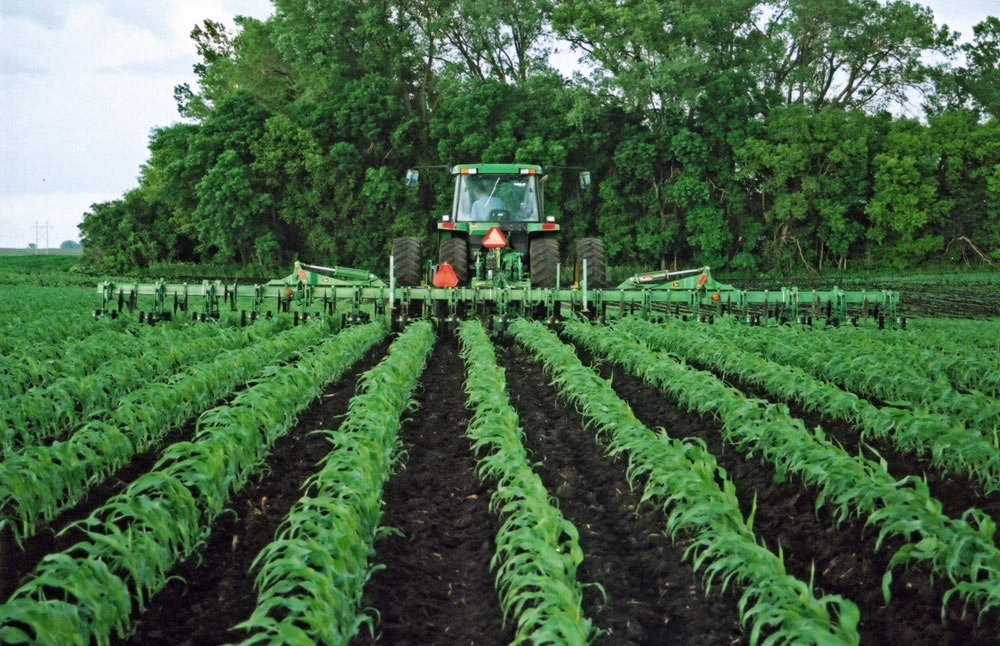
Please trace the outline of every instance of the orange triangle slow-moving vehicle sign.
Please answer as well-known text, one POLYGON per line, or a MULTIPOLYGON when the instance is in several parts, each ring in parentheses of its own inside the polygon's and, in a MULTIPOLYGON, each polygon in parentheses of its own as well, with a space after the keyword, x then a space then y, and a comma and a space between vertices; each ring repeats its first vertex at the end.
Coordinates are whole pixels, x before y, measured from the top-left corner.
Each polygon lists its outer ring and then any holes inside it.
POLYGON ((491 227, 484 237, 482 244, 484 248, 501 248, 507 246, 507 240, 500 229, 497 227, 491 227))
POLYGON ((458 281, 457 276, 450 264, 445 262, 440 264, 433 277, 432 281, 435 287, 442 287, 453 288, 458 285, 458 281))

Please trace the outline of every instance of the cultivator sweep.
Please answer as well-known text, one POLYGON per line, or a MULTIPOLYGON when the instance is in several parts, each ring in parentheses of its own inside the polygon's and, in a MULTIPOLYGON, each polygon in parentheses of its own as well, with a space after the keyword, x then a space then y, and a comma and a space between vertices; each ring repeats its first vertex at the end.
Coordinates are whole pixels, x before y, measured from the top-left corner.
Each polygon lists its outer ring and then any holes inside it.
MULTIPOLYGON (((549 172, 540 166, 523 164, 471 164, 451 168, 455 181, 453 209, 437 223, 437 260, 424 257, 418 237, 401 237, 393 241, 388 281, 362 270, 295 263, 294 271, 284 278, 257 285, 204 281, 201 285, 104 283, 98 287, 102 301, 94 316, 115 316, 124 309, 139 310, 140 319, 152 323, 187 311, 197 320, 216 320, 224 309, 241 312, 241 323, 288 312, 297 321, 314 316, 340 316, 344 325, 382 318, 398 329, 414 318, 432 318, 443 326, 455 327, 460 320, 476 316, 490 327, 503 327, 513 318, 529 318, 553 323, 570 316, 604 320, 630 314, 649 320, 679 315, 710 323, 718 316, 731 316, 752 325, 767 319, 810 325, 818 321, 833 325, 873 320, 881 327, 905 327, 905 319, 897 314, 898 294, 891 291, 796 290, 747 291, 713 280, 709 267, 677 271, 658 271, 636 274, 612 289, 608 285, 603 241, 585 237, 575 244, 571 277, 563 277, 556 218, 543 215, 542 188, 549 172), (153 297, 148 309, 139 306, 139 298, 153 297)), ((584 170, 579 176, 581 191, 590 188, 590 174, 584 170)), ((406 185, 417 185, 419 172, 407 171, 406 185)))

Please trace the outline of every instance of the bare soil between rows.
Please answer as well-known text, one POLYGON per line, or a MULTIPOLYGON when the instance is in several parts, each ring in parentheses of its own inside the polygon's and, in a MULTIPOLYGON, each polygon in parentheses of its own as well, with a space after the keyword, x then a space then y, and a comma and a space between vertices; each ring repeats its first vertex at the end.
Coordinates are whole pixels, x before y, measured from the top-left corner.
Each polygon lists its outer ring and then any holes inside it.
MULTIPOLYGON (((732 591, 707 593, 689 562, 682 559, 687 542, 683 539, 674 544, 665 536, 665 518, 661 509, 650 503, 640 507, 641 483, 632 492, 626 478, 626 463, 605 455, 605 449, 579 413, 562 402, 538 363, 521 346, 514 346, 499 354, 507 373, 509 397, 518 412, 525 436, 525 443, 537 471, 550 494, 556 496, 563 515, 578 528, 584 558, 577 575, 582 582, 600 584, 607 597, 593 587, 586 589, 584 611, 605 633, 593 643, 602 646, 628 646, 668 644, 707 646, 749 643, 739 624, 737 609, 738 597, 732 591)), ((676 423, 687 424, 693 421, 679 417, 676 423)))
MULTIPOLYGON (((707 416, 700 425, 676 426, 674 420, 693 417, 684 411, 669 396, 649 386, 620 367, 602 362, 595 366, 622 398, 629 402, 638 418, 651 428, 663 427, 671 437, 693 437, 702 439, 734 483, 745 516, 753 506, 756 495, 755 534, 774 550, 781 546, 788 572, 806 582, 813 576, 818 591, 840 595, 856 603, 862 615, 859 629, 863 644, 905 644, 909 646, 996 645, 1000 634, 1000 612, 991 611, 977 624, 974 610, 963 620, 959 603, 951 602, 944 623, 941 619, 941 601, 946 589, 939 577, 932 585, 929 569, 921 565, 894 571, 890 602, 886 605, 882 592, 882 577, 895 550, 903 543, 897 539, 886 539, 876 551, 877 529, 864 527, 864 519, 849 519, 838 526, 828 506, 815 510, 816 491, 794 478, 778 483, 773 467, 755 457, 748 459, 723 441, 719 422, 707 416)), ((924 472, 918 462, 896 457, 895 469, 919 474, 924 472)), ((593 360, 585 351, 579 351, 585 361, 593 360)))
POLYGON ((390 644, 394 646, 422 646, 439 645, 500 646, 514 639, 510 624, 505 630, 489 562, 495 552, 496 518, 489 513, 489 501, 495 488, 479 479, 471 444, 465 435, 470 416, 464 404, 464 364, 454 343, 439 339, 413 398, 418 406, 399 431, 404 454, 396 473, 391 476, 383 493, 383 526, 395 528, 400 533, 388 535, 377 544, 375 561, 384 565, 366 585, 362 605, 376 609, 380 618, 372 635, 364 631, 351 644, 390 644))
MULTIPOLYGON (((363 604, 378 612, 373 634, 362 633, 353 644, 508 644, 513 638, 512 621, 504 625, 490 566, 498 520, 487 510, 493 484, 480 482, 465 430, 470 416, 464 405, 464 366, 453 341, 439 340, 413 398, 416 403, 400 431, 404 455, 384 490, 383 524, 400 530, 377 543, 375 561, 384 565, 366 586, 363 604)), ((507 372, 509 396, 520 417, 534 467, 566 517, 578 527, 584 556, 578 575, 582 582, 600 584, 585 589, 584 610, 605 633, 594 642, 600 646, 671 644, 709 646, 748 643, 737 617, 738 591, 706 591, 684 555, 685 537, 674 543, 664 536, 664 512, 650 505, 637 508, 639 493, 628 490, 624 463, 608 457, 577 411, 560 401, 538 363, 513 342, 497 340, 497 353, 507 372)), ((808 582, 814 563, 817 589, 843 595, 860 605, 862 643, 940 646, 996 644, 1000 621, 993 611, 978 626, 973 617, 962 619, 954 602, 945 624, 940 621, 941 584, 931 586, 926 569, 897 570, 888 606, 882 599, 881 578, 897 541, 875 550, 876 531, 853 519, 836 528, 828 510, 814 511, 815 493, 796 480, 776 483, 773 468, 722 444, 718 422, 681 411, 670 398, 609 364, 597 368, 649 428, 664 427, 670 436, 702 438, 735 483, 745 515, 756 500, 755 532, 774 550, 781 544, 789 572, 808 582)), ((300 415, 298 424, 276 444, 262 477, 236 494, 231 512, 218 517, 203 552, 174 568, 175 579, 136 616, 128 640, 113 639, 113 644, 206 645, 239 641, 244 635, 230 629, 248 617, 257 603, 250 564, 277 529, 328 448, 326 439, 309 431, 337 426, 354 392, 357 377, 384 356, 384 345, 324 392, 323 397, 300 415)), ((878 445, 894 475, 925 472, 926 463, 878 445)), ((56 525, 84 515, 133 476, 130 471, 121 474, 56 525)), ((942 477, 940 487, 949 510, 962 509, 964 481, 942 477)), ((56 540, 47 532, 32 549, 32 561, 76 538, 70 533, 56 540)), ((853 429, 807 414, 807 423, 819 423, 848 445, 853 429)), ((151 453, 129 468, 141 470, 157 457, 151 453)), ((996 503, 968 494, 969 503, 983 502, 996 514, 996 503)))
POLYGON ((384 343, 326 388, 320 398, 299 415, 297 423, 275 444, 258 479, 253 480, 233 496, 229 512, 221 514, 213 525, 206 545, 195 555, 174 567, 170 574, 173 578, 147 605, 146 611, 133 616, 132 630, 126 639, 112 639, 112 646, 205 646, 239 641, 248 635, 232 628, 249 617, 257 603, 252 562, 263 547, 273 540, 276 531, 292 506, 302 495, 302 485, 318 468, 318 463, 329 451, 329 440, 311 431, 337 428, 355 391, 357 378, 383 357, 385 348, 384 343))

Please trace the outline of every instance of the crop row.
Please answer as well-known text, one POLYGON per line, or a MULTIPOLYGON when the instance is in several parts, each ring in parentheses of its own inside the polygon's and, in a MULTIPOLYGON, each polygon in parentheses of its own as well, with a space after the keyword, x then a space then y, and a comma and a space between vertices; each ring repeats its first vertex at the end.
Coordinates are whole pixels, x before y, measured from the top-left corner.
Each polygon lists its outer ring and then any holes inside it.
POLYGON ((321 325, 303 325, 272 338, 255 343, 245 348, 227 351, 205 364, 199 364, 173 377, 170 383, 161 382, 129 392, 115 408, 104 411, 104 415, 84 421, 67 440, 27 447, 11 454, 0 464, 0 528, 9 523, 17 540, 34 534, 38 522, 48 521, 83 498, 89 489, 126 464, 137 454, 157 446, 169 430, 178 426, 254 377, 264 366, 285 360, 296 350, 312 343, 327 331, 321 325), (20 520, 20 526, 14 526, 14 518, 20 520))
POLYGON ((931 332, 942 332, 955 342, 968 347, 979 348, 995 355, 1000 354, 1000 320, 971 320, 949 319, 921 318, 913 322, 912 328, 916 333, 931 332))
POLYGON ((479 321, 465 321, 460 326, 458 332, 467 369, 465 387, 468 407, 474 412, 467 433, 477 454, 479 476, 495 481, 496 488, 491 500, 491 510, 501 516, 502 524, 497 534, 493 566, 497 571, 497 586, 505 619, 514 618, 517 626, 514 643, 548 644, 569 646, 586 644, 599 633, 581 610, 583 587, 577 579, 577 569, 583 558, 576 527, 562 516, 558 508, 549 502, 549 496, 540 478, 531 469, 523 443, 517 414, 508 401, 504 371, 498 367, 492 343, 479 321))
POLYGON ((60 553, 47 556, 27 580, 0 609, 0 639, 7 643, 68 644, 108 644, 112 631, 123 637, 134 602, 142 610, 147 600, 163 587, 175 562, 192 554, 207 537, 212 520, 224 509, 232 492, 242 487, 259 466, 273 444, 294 422, 296 414, 321 392, 324 385, 337 378, 386 334, 384 327, 376 323, 351 328, 301 356, 299 361, 274 371, 266 379, 237 395, 229 405, 212 409, 202 414, 194 440, 170 445, 152 471, 138 478, 125 490, 96 511, 80 525, 89 538, 60 553))
MULTIPOLYGON (((93 290, 57 290, 33 287, 14 287, 0 290, 0 356, 10 356, 28 351, 47 357, 55 356, 53 347, 68 338, 83 338, 96 331, 105 323, 85 315, 67 315, 71 312, 83 313, 92 306, 96 297, 93 290)), ((125 327, 129 322, 122 320, 113 323, 113 327, 125 327)))
POLYGON ((0 430, 5 454, 53 439, 61 439, 77 424, 99 410, 113 407, 122 396, 141 385, 166 379, 178 369, 210 358, 221 351, 241 347, 274 331, 276 324, 269 321, 261 321, 243 330, 219 328, 212 326, 191 326, 181 329, 161 328, 159 342, 151 342, 148 350, 105 363, 100 370, 84 376, 66 375, 41 388, 34 388, 0 403, 0 430))
POLYGON ((628 482, 646 479, 642 502, 650 501, 662 507, 667 517, 666 532, 675 540, 680 532, 689 533, 693 539, 684 556, 692 558, 695 570, 704 570, 707 587, 715 581, 744 588, 739 604, 741 621, 751 624, 750 644, 758 644, 767 630, 765 644, 859 644, 857 629, 859 611, 853 603, 833 594, 816 598, 810 585, 786 573, 783 560, 758 542, 740 511, 733 484, 701 442, 672 439, 664 433, 655 433, 640 423, 628 405, 617 397, 609 384, 580 363, 573 348, 562 343, 541 324, 517 320, 509 326, 517 341, 531 349, 552 375, 555 387, 577 406, 587 420, 609 439, 608 453, 628 457, 628 482))
POLYGON ((879 529, 878 546, 886 537, 897 536, 906 542, 892 557, 883 578, 883 592, 888 600, 893 567, 926 561, 932 571, 952 584, 942 600, 942 615, 950 598, 957 594, 966 606, 971 604, 982 613, 1000 604, 1000 552, 994 543, 995 523, 978 509, 970 509, 959 519, 951 518, 941 512, 941 503, 930 496, 926 481, 913 475, 897 481, 886 472, 884 465, 861 457, 852 457, 824 436, 819 428, 809 432, 800 420, 789 415, 786 406, 748 398, 710 373, 693 369, 610 330, 574 321, 566 324, 564 332, 599 355, 609 357, 673 397, 689 410, 715 414, 722 420, 724 438, 742 451, 750 451, 773 463, 779 478, 793 473, 817 490, 817 506, 832 504, 838 522, 855 515, 867 517, 866 523, 879 529))
MULTIPOLYGON (((856 330, 866 335, 880 335, 886 341, 890 343, 902 343, 908 345, 912 345, 977 362, 988 361, 994 370, 1000 365, 1000 341, 995 341, 991 350, 988 341, 981 346, 975 344, 962 333, 952 329, 945 328, 915 329, 911 327, 906 330, 873 330, 865 328, 860 328, 856 330)), ((982 337, 982 331, 975 336, 982 337)))
POLYGON ((251 618, 235 627, 252 632, 240 645, 345 644, 372 618, 359 608, 363 587, 376 568, 368 563, 375 552, 373 543, 388 528, 380 528, 382 489, 400 455, 397 429, 434 342, 433 326, 425 321, 413 323, 393 342, 385 359, 359 379, 359 393, 352 398, 346 417, 337 431, 325 431, 332 448, 322 462, 320 470, 306 481, 306 494, 293 506, 274 539, 258 554, 253 567, 260 569, 256 581, 258 602, 251 618))
POLYGON ((811 374, 834 382, 849 390, 893 403, 904 402, 963 420, 970 429, 990 437, 1000 424, 1000 399, 990 397, 978 391, 961 392, 951 387, 946 380, 934 379, 915 373, 912 361, 879 353, 859 352, 849 345, 835 343, 824 335, 800 331, 791 338, 776 334, 773 329, 762 327, 751 328, 731 322, 719 322, 708 330, 715 339, 728 339, 747 351, 754 352, 779 363, 799 366, 811 374))
POLYGON ((877 407, 854 394, 813 376, 798 368, 774 362, 745 351, 723 338, 714 338, 700 326, 679 324, 656 325, 636 319, 623 319, 615 328, 643 342, 689 361, 696 362, 726 375, 734 375, 746 383, 758 385, 780 400, 796 401, 808 411, 818 411, 833 418, 838 418, 862 429, 861 440, 870 437, 890 440, 898 451, 930 456, 932 466, 954 473, 964 473, 979 483, 986 494, 1000 489, 1000 451, 994 441, 969 431, 961 422, 946 415, 913 408, 877 407))
MULTIPOLYGON (((826 344, 850 347, 854 353, 878 357, 881 361, 890 361, 897 364, 909 364, 911 373, 916 373, 929 380, 943 381, 960 390, 977 390, 990 395, 1000 394, 1000 365, 987 353, 979 352, 945 351, 951 344, 947 342, 947 334, 940 334, 943 338, 936 348, 930 349, 908 341, 918 338, 929 339, 924 335, 908 331, 898 331, 895 337, 885 335, 883 330, 860 327, 829 328, 821 336, 826 344)), ((791 342, 798 337, 798 333, 790 328, 782 327, 777 335, 791 342)))
POLYGON ((54 345, 55 355, 48 358, 30 351, 17 355, 11 355, 0 358, 0 398, 7 398, 22 394, 32 388, 42 386, 61 375, 85 376, 97 369, 103 364, 120 356, 134 356, 146 351, 168 338, 163 332, 164 327, 138 326, 132 329, 110 328, 100 330, 82 339, 70 339, 54 345))

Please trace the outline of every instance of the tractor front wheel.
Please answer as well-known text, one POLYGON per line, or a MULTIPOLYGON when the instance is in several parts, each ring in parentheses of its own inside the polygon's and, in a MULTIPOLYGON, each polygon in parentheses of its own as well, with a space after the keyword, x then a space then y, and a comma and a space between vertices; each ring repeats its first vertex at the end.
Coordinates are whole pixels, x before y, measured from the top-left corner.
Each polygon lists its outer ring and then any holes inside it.
POLYGON ((398 285, 405 286, 418 286, 421 281, 421 244, 419 239, 415 237, 402 237, 393 239, 392 250, 392 256, 394 264, 394 273, 398 285))
POLYGON ((467 284, 468 276, 468 242, 466 238, 462 237, 450 237, 442 240, 439 246, 439 262, 449 264, 454 272, 460 286, 467 284))
POLYGON ((531 240, 529 247, 529 264, 531 283, 533 287, 551 288, 556 286, 556 272, 560 261, 558 240, 553 237, 539 237, 531 240))
POLYGON ((576 242, 576 273, 577 283, 583 284, 583 263, 585 259, 587 266, 587 283, 588 289, 602 289, 606 287, 607 281, 607 276, 604 245, 602 240, 597 238, 582 238, 576 242))

